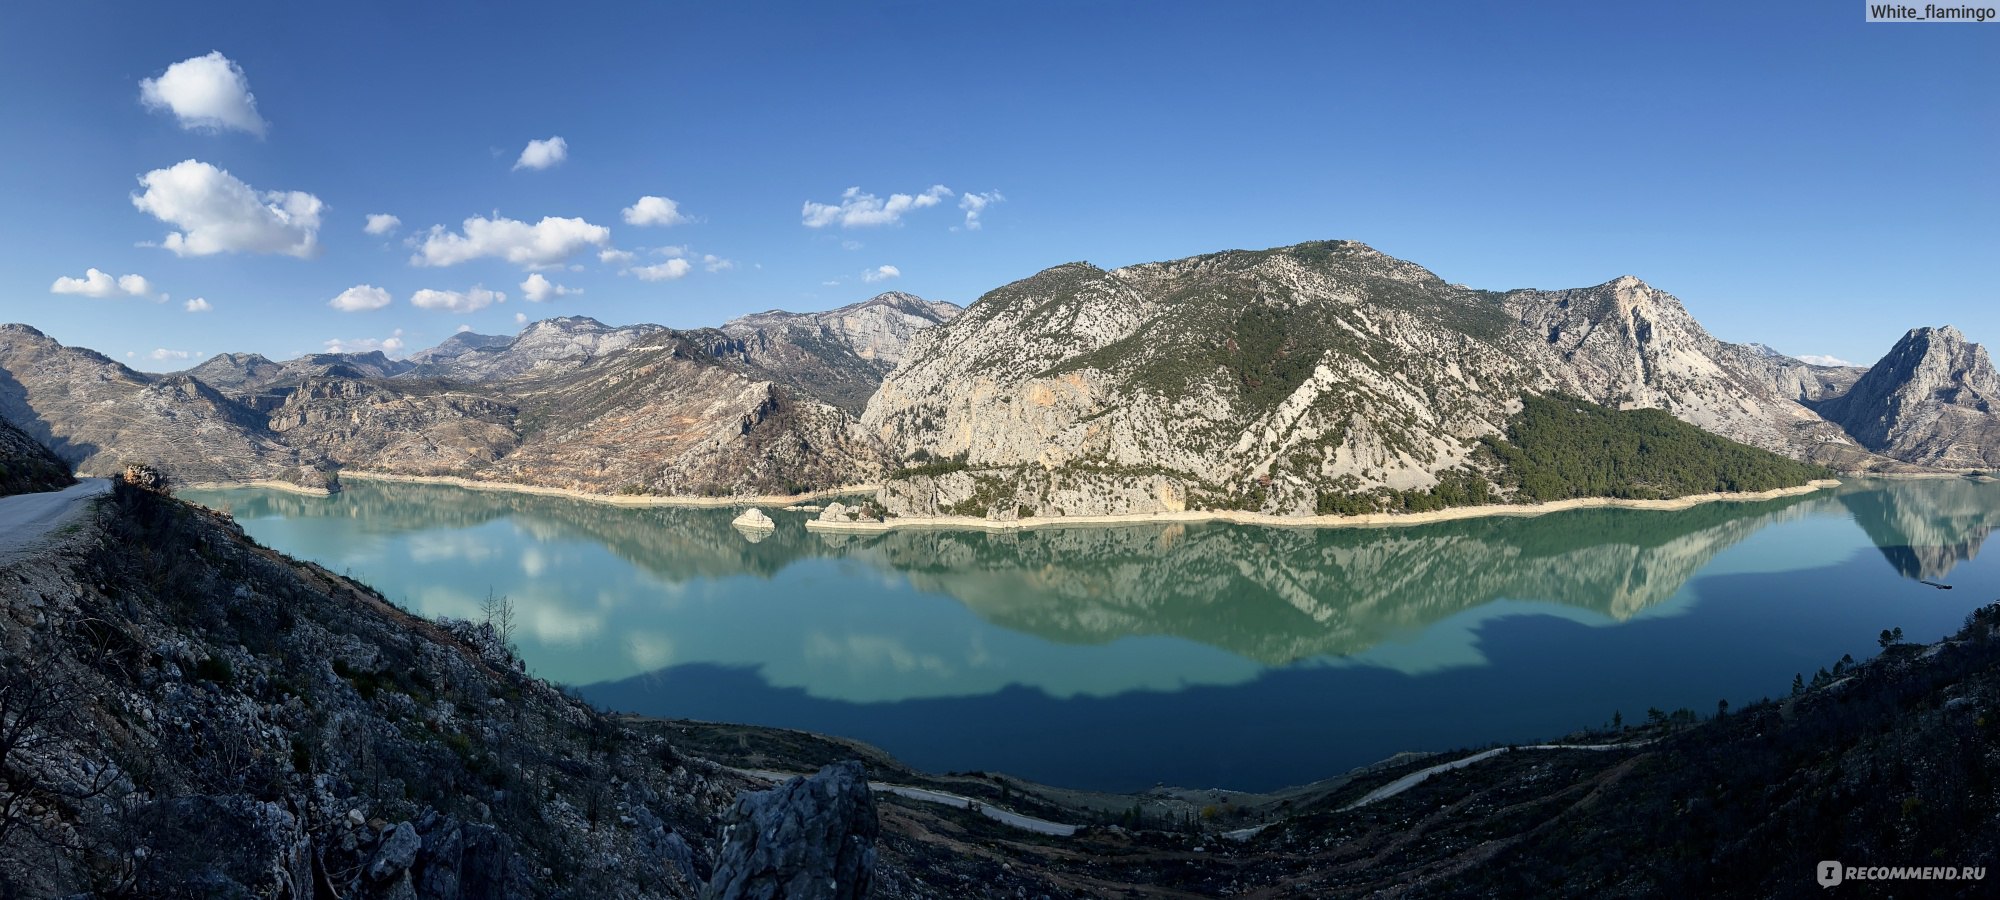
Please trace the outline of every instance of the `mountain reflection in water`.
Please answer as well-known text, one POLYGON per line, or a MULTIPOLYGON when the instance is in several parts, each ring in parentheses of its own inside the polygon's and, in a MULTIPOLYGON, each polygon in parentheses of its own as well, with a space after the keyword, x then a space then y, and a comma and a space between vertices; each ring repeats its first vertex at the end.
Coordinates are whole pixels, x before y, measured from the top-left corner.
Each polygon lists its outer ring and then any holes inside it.
POLYGON ((1543 736, 1668 703, 1701 707, 1781 692, 1793 673, 1871 651, 1876 630, 1902 626, 1913 639, 1950 628, 1997 583, 1973 558, 2000 519, 2000 484, 1951 479, 1857 481, 1833 491, 1756 503, 1713 503, 1677 511, 1581 510, 1536 517, 1490 517, 1403 528, 1301 529, 1169 524, 991 533, 929 531, 827 536, 804 531, 801 515, 770 510, 779 530, 755 543, 728 526, 736 509, 624 508, 560 498, 429 485, 358 481, 328 499, 251 488, 187 492, 188 498, 231 511, 262 542, 354 575, 421 614, 472 617, 489 588, 516 600, 522 653, 536 673, 576 685, 599 702, 646 713, 735 719, 856 735, 935 768, 993 768, 1093 787, 1144 775, 1231 778, 1232 786, 1334 771, 1330 763, 1377 751, 1543 736), (1194 716, 1227 724, 1235 736, 1181 752, 1142 749, 1181 740, 1194 716), (1970 591, 1909 593, 1916 579, 1956 580, 1970 591), (1313 751, 1259 749, 1256 742, 1303 740, 1313 751), (1073 754, 1004 735, 1036 734, 1073 754), (1381 693, 1377 707, 1353 699, 1355 691, 1381 693))

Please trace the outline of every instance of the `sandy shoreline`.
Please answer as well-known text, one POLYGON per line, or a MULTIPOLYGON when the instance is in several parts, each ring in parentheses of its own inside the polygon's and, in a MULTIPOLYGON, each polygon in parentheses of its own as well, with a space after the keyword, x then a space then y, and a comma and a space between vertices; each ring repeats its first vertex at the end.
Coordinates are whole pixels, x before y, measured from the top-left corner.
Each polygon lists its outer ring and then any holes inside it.
POLYGON ((1605 508, 1678 510, 1712 502, 1752 502, 1812 493, 1842 484, 1836 479, 1820 479, 1801 486, 1760 492, 1696 494, 1668 500, 1633 500, 1610 498, 1584 498, 1543 503, 1456 507, 1437 511, 1417 513, 1295 517, 1235 511, 1197 511, 1088 516, 1032 517, 1009 521, 960 516, 898 518, 882 522, 842 522, 807 520, 807 530, 826 532, 872 533, 903 529, 966 530, 1005 532, 1047 528, 1214 522, 1267 526, 1313 528, 1356 527, 1397 527, 1490 516, 1533 516, 1574 509, 1605 508))
POLYGON ((232 482, 202 482, 174 486, 175 489, 208 490, 241 487, 252 487, 272 489, 311 496, 328 497, 338 492, 320 488, 312 488, 285 481, 263 479, 259 480, 232 482))
POLYGON ((611 495, 513 483, 480 481, 448 476, 416 476, 348 470, 339 472, 341 478, 352 480, 446 485, 470 489, 553 496, 626 507, 688 507, 787 506, 818 499, 874 493, 880 485, 856 485, 791 495, 753 495, 717 497, 631 495, 611 495))

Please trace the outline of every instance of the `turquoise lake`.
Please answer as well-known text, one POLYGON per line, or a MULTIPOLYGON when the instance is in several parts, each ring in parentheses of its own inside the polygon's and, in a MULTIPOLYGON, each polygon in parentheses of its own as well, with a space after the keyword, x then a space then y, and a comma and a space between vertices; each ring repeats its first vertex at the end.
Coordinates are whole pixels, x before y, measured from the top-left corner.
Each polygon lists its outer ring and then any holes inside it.
POLYGON ((1317 780, 1395 753, 1546 739, 1654 709, 1701 712, 1788 692, 1794 674, 1874 655, 1879 631, 1898 626, 1915 642, 1955 631, 1972 608, 2000 597, 2000 563, 1978 551, 2000 521, 2000 483, 1957 479, 1859 480, 1814 495, 1668 511, 1590 510, 1390 528, 1306 529, 1164 524, 997 534, 921 531, 831 536, 806 532, 804 514, 770 510, 779 530, 755 543, 729 525, 735 509, 625 508, 545 496, 357 480, 330 498, 251 488, 183 491, 182 497, 232 513, 257 541, 368 583, 417 614, 477 619, 489 590, 514 601, 519 650, 533 673, 571 686, 600 706, 647 714, 799 728, 863 739, 929 771, 995 770, 1062 786, 1124 791, 1164 784, 1258 790, 1317 780))

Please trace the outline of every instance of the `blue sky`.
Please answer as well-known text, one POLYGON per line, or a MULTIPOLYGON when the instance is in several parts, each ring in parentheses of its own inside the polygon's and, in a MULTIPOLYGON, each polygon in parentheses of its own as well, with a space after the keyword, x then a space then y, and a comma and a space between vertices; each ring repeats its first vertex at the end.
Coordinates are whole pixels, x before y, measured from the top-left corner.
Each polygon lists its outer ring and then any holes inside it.
POLYGON ((1630 272, 1678 295, 1717 336, 1871 363, 1909 326, 1956 323, 1977 340, 2000 341, 1994 286, 2000 261, 2000 26, 1864 24, 1861 3, 1460 4, 1030 2, 519 4, 108 4, 14 4, 0 18, 0 315, 153 370, 193 364, 169 354, 251 350, 276 357, 395 338, 407 353, 467 326, 494 334, 555 314, 695 327, 753 310, 830 308, 892 288, 960 302, 1048 266, 1081 258, 1107 267, 1224 249, 1349 237, 1481 288, 1584 286, 1630 272), (210 89, 230 66, 187 69, 145 102, 141 83, 216 51, 236 67, 255 100, 251 118, 210 89), (850 186, 907 210, 837 209, 809 228, 807 202, 838 206, 850 186), (648 195, 673 201, 677 225, 629 225, 624 211, 648 195), (548 168, 517 167, 529 142, 561 136, 567 154, 548 168), (576 292, 529 303, 522 285, 537 262, 543 279, 576 292), (397 216, 395 233, 364 234, 368 214, 397 216), (345 313, 329 302, 361 285, 359 308, 345 313), (991 198, 969 229, 965 196, 991 198), (475 286, 507 296, 476 310, 475 286), (469 217, 507 222, 467 235, 469 217))

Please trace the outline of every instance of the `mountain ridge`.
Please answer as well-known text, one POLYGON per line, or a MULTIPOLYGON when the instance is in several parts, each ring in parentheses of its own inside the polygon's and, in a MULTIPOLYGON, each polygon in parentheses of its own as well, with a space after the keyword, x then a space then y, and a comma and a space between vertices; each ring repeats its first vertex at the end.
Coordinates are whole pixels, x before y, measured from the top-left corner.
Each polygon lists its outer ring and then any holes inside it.
MULTIPOLYGON (((380 354, 314 354, 279 363, 254 354, 220 354, 184 372, 181 388, 22 326, 0 333, 0 343, 44 342, 77 379, 127 385, 119 415, 144 425, 111 429, 63 398, 63 377, 34 377, 35 390, 0 388, 0 411, 80 463, 101 448, 199 469, 201 480, 248 480, 348 465, 411 475, 447 475, 605 493, 763 493, 869 482, 884 474, 955 465, 1009 479, 898 480, 878 500, 897 515, 1028 493, 1024 503, 987 503, 987 512, 1117 513, 1251 502, 1274 514, 1311 513, 1324 493, 1422 492, 1475 469, 1479 439, 1500 433, 1528 394, 1574 396, 1617 409, 1656 408, 1727 439, 1846 472, 1891 473, 1991 466, 1991 364, 1980 351, 1943 368, 1968 386, 1965 403, 1917 399, 1935 366, 1828 367, 1709 335, 1676 297, 1628 274, 1586 288, 1485 291, 1447 283, 1429 270, 1355 241, 1315 241, 1103 269, 1087 262, 1061 263, 988 292, 967 308, 893 291, 823 312, 762 311, 702 329, 607 325, 586 315, 540 319, 513 336, 456 335, 399 361, 380 354), (188 402, 228 450, 217 459, 189 459, 160 410, 188 402), (1862 426, 1897 403, 1895 440, 1862 426), (366 437, 369 428, 410 435, 392 443, 366 437)), ((0 376, 19 384, 28 357, 0 358, 0 376)))

